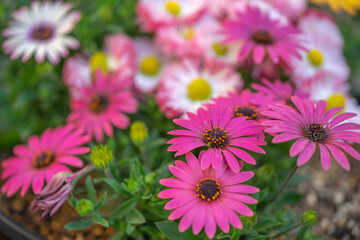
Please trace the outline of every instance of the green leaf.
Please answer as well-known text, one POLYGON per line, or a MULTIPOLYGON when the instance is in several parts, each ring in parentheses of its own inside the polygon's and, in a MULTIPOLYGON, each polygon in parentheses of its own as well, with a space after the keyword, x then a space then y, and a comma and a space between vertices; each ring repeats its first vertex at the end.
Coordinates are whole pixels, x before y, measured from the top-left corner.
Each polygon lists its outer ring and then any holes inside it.
POLYGON ((75 208, 76 208, 77 202, 77 201, 74 197, 72 193, 70 193, 69 200, 71 205, 75 208))
POLYGON ((135 227, 135 225, 129 224, 128 224, 126 228, 126 233, 129 235, 134 231, 135 227))
POLYGON ((122 185, 114 179, 104 179, 105 182, 112 188, 121 195, 129 198, 133 197, 133 194, 131 192, 124 188, 124 186, 122 185))
POLYGON ((105 191, 102 195, 100 201, 96 204, 95 209, 96 210, 100 208, 101 208, 105 201, 107 196, 107 191, 105 191))
POLYGON ((85 181, 85 185, 87 193, 91 202, 94 202, 92 203, 96 204, 96 196, 95 198, 96 192, 94 186, 92 182, 92 180, 90 176, 87 176, 86 180, 85 181))
POLYGON ((82 219, 79 221, 74 221, 69 223, 65 225, 65 229, 70 230, 81 230, 86 228, 90 226, 94 223, 94 220, 90 218, 86 218, 88 219, 82 219))
POLYGON ((146 222, 145 218, 144 217, 138 210, 134 208, 135 209, 133 209, 126 215, 125 219, 128 224, 142 224, 146 222))
POLYGON ((131 199, 125 202, 124 202, 117 207, 110 216, 110 218, 120 218, 124 216, 137 205, 137 201, 134 197, 134 199, 131 199))
POLYGON ((178 224, 174 222, 168 221, 162 221, 160 222, 156 222, 155 224, 158 229, 167 237, 171 240, 196 240, 201 238, 197 236, 194 236, 190 230, 188 230, 182 233, 179 232, 178 228, 178 224))
POLYGON ((95 223, 97 223, 105 227, 109 227, 109 224, 107 220, 96 214, 94 216, 93 214, 93 219, 95 223))

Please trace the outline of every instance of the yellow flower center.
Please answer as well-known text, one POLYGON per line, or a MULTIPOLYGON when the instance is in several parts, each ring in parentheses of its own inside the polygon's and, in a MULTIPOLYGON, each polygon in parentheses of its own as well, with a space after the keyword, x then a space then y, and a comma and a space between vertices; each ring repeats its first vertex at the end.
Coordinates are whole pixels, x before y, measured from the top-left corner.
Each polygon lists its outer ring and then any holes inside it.
POLYGON ((182 28, 182 33, 183 37, 185 40, 189 40, 195 36, 195 32, 193 28, 184 28, 183 30, 182 28))
POLYGON ((108 71, 107 58, 106 54, 103 52, 95 52, 97 53, 93 54, 90 60, 90 68, 92 72, 94 72, 99 68, 101 69, 103 73, 107 72, 108 71))
POLYGON ((177 16, 180 12, 181 9, 179 4, 175 1, 168 1, 165 5, 166 10, 171 14, 175 16, 177 16))
POLYGON ((192 81, 188 86, 188 95, 191 100, 196 101, 201 101, 209 99, 209 98, 211 95, 211 89, 209 83, 205 80, 203 78, 199 77, 192 81))
POLYGON ((335 93, 327 99, 327 110, 328 110, 335 107, 340 107, 344 108, 346 103, 346 100, 344 95, 339 93, 335 93))
POLYGON ((217 55, 222 56, 226 55, 227 53, 227 46, 223 44, 219 43, 217 43, 217 42, 213 44, 213 49, 217 55))
POLYGON ((322 53, 318 50, 316 49, 312 49, 312 50, 308 52, 308 58, 310 62, 311 62, 313 66, 318 67, 322 65, 323 61, 323 57, 322 53))
POLYGON ((151 56, 151 55, 146 57, 142 60, 140 68, 141 68, 141 72, 146 75, 153 76, 157 74, 159 70, 160 66, 160 64, 158 60, 155 56, 151 56))

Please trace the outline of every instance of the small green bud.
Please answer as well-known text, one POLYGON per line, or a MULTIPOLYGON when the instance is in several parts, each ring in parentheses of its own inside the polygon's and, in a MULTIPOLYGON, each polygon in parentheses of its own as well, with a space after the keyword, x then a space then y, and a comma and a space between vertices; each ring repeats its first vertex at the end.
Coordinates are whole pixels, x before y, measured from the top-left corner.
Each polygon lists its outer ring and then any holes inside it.
POLYGON ((250 228, 256 224, 257 220, 257 216, 255 210, 254 212, 254 216, 250 217, 242 216, 240 216, 241 221, 245 229, 250 228))
POLYGON ((94 206, 92 202, 90 200, 86 199, 82 199, 79 201, 78 202, 76 206, 76 209, 80 216, 84 217, 89 215, 93 212, 94 208, 94 206))
POLYGON ((262 180, 264 181, 268 181, 273 177, 274 173, 274 169, 272 165, 264 165, 260 167, 257 171, 257 172, 256 176, 262 180))
POLYGON ((148 131, 146 126, 144 122, 140 121, 134 121, 131 126, 130 129, 130 136, 132 140, 136 145, 140 145, 144 143, 147 140, 148 136, 148 131))
POLYGON ((145 183, 148 184, 152 184, 154 181, 156 174, 153 172, 150 173, 145 176, 145 183))
POLYGON ((313 210, 311 210, 304 212, 301 219, 301 223, 304 225, 310 226, 314 225, 317 221, 317 212, 313 210))
POLYGON ((101 145, 98 145, 91 149, 90 157, 95 166, 99 168, 106 168, 113 159, 113 155, 112 152, 107 145, 101 145))

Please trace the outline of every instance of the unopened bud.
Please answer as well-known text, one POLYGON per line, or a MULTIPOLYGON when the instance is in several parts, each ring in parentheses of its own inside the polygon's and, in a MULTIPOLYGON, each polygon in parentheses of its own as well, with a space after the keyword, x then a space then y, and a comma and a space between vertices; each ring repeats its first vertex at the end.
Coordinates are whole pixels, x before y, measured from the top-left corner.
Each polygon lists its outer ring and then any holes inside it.
POLYGON ((130 129, 130 136, 132 140, 135 144, 140 145, 144 143, 147 140, 148 136, 148 131, 146 126, 144 122, 140 121, 134 121, 131 126, 130 129))
POLYGON ((112 152, 107 145, 98 145, 91 149, 90 157, 95 166, 99 168, 106 168, 113 159, 113 155, 112 152))
POLYGON ((305 225, 310 226, 314 225, 317 221, 317 212, 313 210, 310 210, 303 213, 301 220, 302 224, 305 225))
POLYGON ((80 202, 79 200, 76 206, 76 209, 80 216, 84 217, 89 215, 93 212, 94 208, 94 207, 93 203, 89 200, 85 199, 81 199, 80 202))

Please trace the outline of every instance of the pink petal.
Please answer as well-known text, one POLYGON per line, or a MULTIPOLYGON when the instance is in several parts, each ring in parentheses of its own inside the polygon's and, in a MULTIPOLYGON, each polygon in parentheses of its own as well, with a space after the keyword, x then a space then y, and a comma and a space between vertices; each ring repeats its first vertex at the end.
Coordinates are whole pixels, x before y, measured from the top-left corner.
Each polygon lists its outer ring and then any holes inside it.
POLYGON ((244 182, 250 179, 254 176, 254 173, 250 171, 243 171, 228 177, 221 182, 223 186, 233 185, 235 184, 244 182))
POLYGON ((272 139, 272 143, 280 143, 289 141, 297 138, 301 138, 302 136, 300 134, 296 133, 284 133, 280 134, 276 136, 272 139))
POLYGON ((201 178, 203 178, 204 177, 199 160, 195 157, 195 155, 190 152, 185 155, 189 166, 193 172, 195 172, 201 178))
POLYGON ((197 199, 186 204, 178 208, 177 208, 170 214, 168 219, 171 220, 175 220, 179 218, 189 211, 192 207, 200 201, 197 197, 197 199))
POLYGON ((206 208, 207 203, 203 201, 200 201, 200 203, 198 205, 199 210, 197 216, 196 214, 193 220, 193 225, 192 229, 194 234, 196 235, 196 234, 200 233, 204 226, 205 225, 206 217, 207 211, 206 213, 207 208, 207 206, 206 208))
POLYGON ((225 205, 232 209, 241 215, 247 216, 248 217, 252 217, 254 215, 251 209, 246 205, 241 202, 230 199, 224 199, 223 201, 224 205, 225 205))
POLYGON ((221 149, 217 148, 216 147, 212 153, 211 157, 212 161, 212 167, 213 165, 214 169, 218 169, 220 166, 222 162, 222 159, 223 157, 221 153, 221 149))
POLYGON ((158 182, 161 182, 159 183, 165 186, 170 187, 184 189, 194 189, 194 185, 192 185, 188 183, 175 178, 165 178, 167 179, 162 179, 158 182))
POLYGON ((198 214, 199 208, 199 203, 195 204, 194 205, 185 215, 184 215, 180 221, 179 226, 178 228, 180 232, 184 232, 185 231, 190 227, 193 222, 194 217, 198 214))
POLYGON ((235 158, 233 154, 225 150, 223 150, 223 152, 225 159, 227 163, 231 169, 233 171, 237 173, 240 171, 240 167, 237 159, 235 158))
POLYGON ((253 52, 253 57, 255 64, 259 64, 263 61, 265 54, 265 48, 264 46, 259 44, 260 45, 256 45, 253 52))
POLYGON ((315 143, 310 141, 311 142, 308 142, 304 149, 300 154, 297 160, 297 165, 300 166, 301 166, 307 162, 311 157, 314 153, 316 148, 316 144, 315 143))
POLYGON ((348 160, 344 153, 338 148, 335 146, 331 144, 326 144, 326 146, 331 153, 334 157, 335 159, 339 164, 342 167, 346 170, 349 171, 350 169, 350 165, 348 160))
POLYGON ((40 192, 42 188, 44 183, 45 175, 44 170, 39 170, 35 175, 33 180, 32 183, 32 188, 34 193, 36 194, 40 192))
POLYGON ((194 190, 195 189, 167 189, 158 193, 158 197, 163 199, 174 198, 180 197, 186 195, 191 195, 191 194, 195 195, 194 190))
POLYGON ((83 166, 83 162, 78 158, 74 156, 68 155, 62 155, 64 156, 60 156, 56 158, 57 161, 68 165, 81 168, 83 166))
POLYGON ((323 144, 319 144, 320 154, 321 163, 324 170, 327 171, 330 167, 331 160, 330 155, 327 149, 323 144))
POLYGON ((223 210, 219 205, 217 202, 213 201, 210 205, 213 213, 213 215, 217 224, 223 232, 228 233, 230 229, 228 221, 225 214, 224 214, 223 210))
POLYGON ((199 198, 195 196, 195 194, 191 195, 186 195, 179 197, 175 198, 171 200, 166 204, 165 203, 164 209, 169 210, 171 210, 180 207, 197 199, 199 198))
POLYGON ((240 184, 236 184, 238 185, 226 186, 225 186, 222 188, 223 192, 235 193, 246 194, 250 194, 258 192, 260 190, 257 188, 252 186, 240 184))
POLYGON ((301 152, 302 152, 307 144, 308 144, 309 140, 304 138, 300 138, 302 139, 297 140, 292 146, 290 150, 290 156, 292 157, 296 156, 301 152))
POLYGON ((250 164, 255 165, 256 163, 255 159, 248 153, 240 149, 235 148, 228 146, 225 148, 233 153, 242 160, 250 164))
POLYGON ((210 148, 208 150, 207 149, 203 155, 200 160, 201 162, 201 168, 204 170, 208 168, 211 164, 211 157, 213 150, 214 149, 210 148))
POLYGON ((188 173, 181 169, 172 165, 170 165, 169 168, 170 172, 178 178, 182 180, 191 184, 196 185, 197 183, 196 178, 189 173, 188 173))
POLYGON ((206 211, 207 213, 205 227, 205 232, 208 238, 213 238, 216 232, 216 225, 214 217, 212 212, 210 208, 210 206, 209 205, 206 211))

